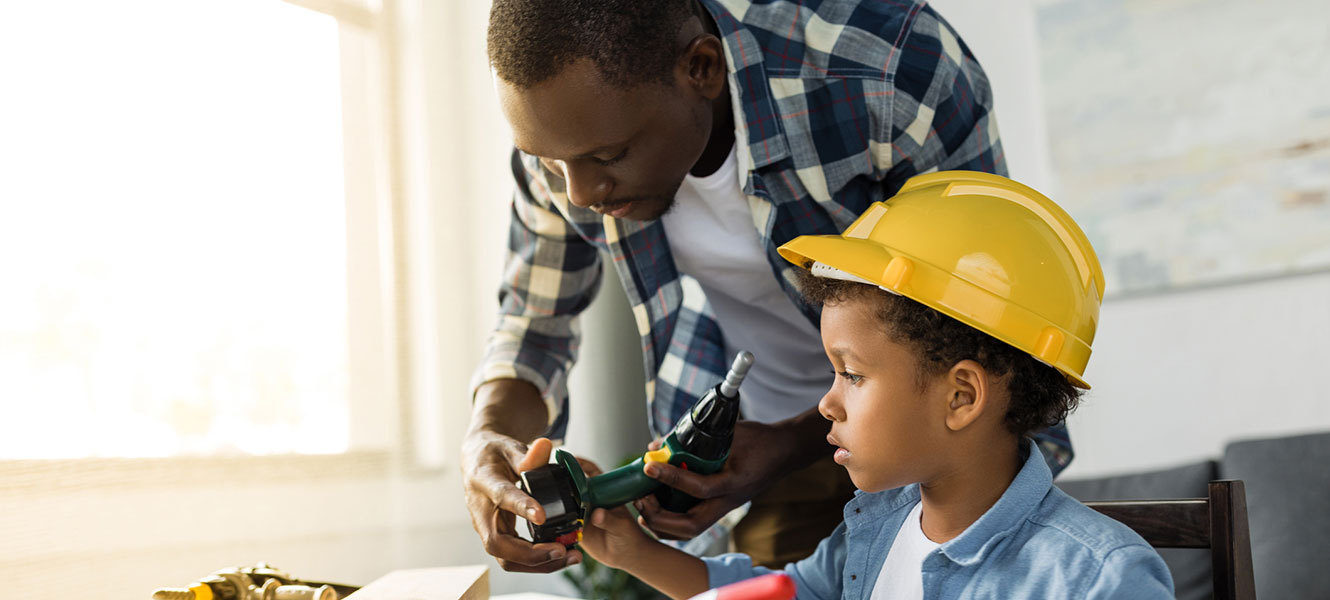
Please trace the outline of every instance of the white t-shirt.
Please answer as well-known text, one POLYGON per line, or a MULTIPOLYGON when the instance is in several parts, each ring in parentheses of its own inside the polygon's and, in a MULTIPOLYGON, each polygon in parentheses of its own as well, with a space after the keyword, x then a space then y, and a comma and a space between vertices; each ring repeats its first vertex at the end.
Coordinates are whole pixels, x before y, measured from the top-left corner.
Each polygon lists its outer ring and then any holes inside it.
POLYGON ((762 422, 772 422, 794 416, 814 407, 830 386, 833 377, 821 345, 819 333, 780 287, 752 219, 748 198, 743 192, 736 153, 733 146, 726 161, 715 173, 704 177, 687 176, 677 193, 674 207, 661 219, 678 271, 697 280, 711 305, 724 336, 728 364, 740 349, 754 353, 755 361, 743 384, 740 405, 744 418, 762 422))
POLYGON ((884 562, 873 589, 870 600, 922 600, 923 593, 922 582, 922 564, 925 557, 941 545, 930 540, 924 535, 921 525, 921 503, 916 503, 906 518, 895 538, 884 562))

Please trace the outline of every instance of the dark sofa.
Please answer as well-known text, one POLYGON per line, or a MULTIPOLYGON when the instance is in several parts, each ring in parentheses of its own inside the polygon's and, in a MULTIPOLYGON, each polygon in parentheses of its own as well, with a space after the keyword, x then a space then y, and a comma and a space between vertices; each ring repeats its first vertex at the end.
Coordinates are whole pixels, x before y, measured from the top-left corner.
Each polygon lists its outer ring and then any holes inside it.
MULTIPOLYGON (((1094 479, 1056 481, 1057 485, 1071 496, 1084 501, 1101 500, 1206 497, 1208 482, 1214 479, 1241 479, 1245 484, 1257 597, 1265 599, 1330 599, 1330 432, 1306 435, 1238 441, 1226 445, 1222 458, 1161 470, 1094 479)), ((1185 600, 1210 598, 1212 584, 1208 549, 1164 549, 1160 552, 1174 575, 1177 598, 1185 600)))

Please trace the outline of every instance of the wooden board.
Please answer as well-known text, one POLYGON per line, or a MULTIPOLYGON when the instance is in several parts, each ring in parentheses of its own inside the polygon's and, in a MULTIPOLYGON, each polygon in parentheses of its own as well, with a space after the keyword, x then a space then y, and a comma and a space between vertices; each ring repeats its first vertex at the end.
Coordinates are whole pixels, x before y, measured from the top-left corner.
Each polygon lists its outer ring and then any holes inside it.
POLYGON ((397 570, 377 579, 348 596, 346 600, 489 600, 488 567, 478 565, 466 566, 397 570))

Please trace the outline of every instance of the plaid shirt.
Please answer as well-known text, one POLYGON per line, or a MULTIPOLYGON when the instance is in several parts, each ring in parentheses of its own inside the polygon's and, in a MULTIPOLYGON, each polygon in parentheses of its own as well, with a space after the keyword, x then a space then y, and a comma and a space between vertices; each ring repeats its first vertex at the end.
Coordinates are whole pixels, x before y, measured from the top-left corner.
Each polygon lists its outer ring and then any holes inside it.
MULTIPOLYGON (((937 170, 963 169, 1006 173, 987 77, 957 33, 924 2, 903 0, 702 0, 718 25, 728 57, 730 91, 736 107, 737 151, 754 224, 780 286, 816 327, 818 311, 801 302, 795 283, 795 267, 778 256, 776 248, 799 235, 839 233, 872 203, 891 197, 910 176, 937 170)), ((563 179, 542 167, 536 157, 515 152, 511 164, 516 183, 507 260, 500 297, 500 318, 472 384, 506 377, 530 381, 541 390, 551 417, 549 436, 562 437, 567 420, 566 376, 576 356, 579 330, 575 316, 589 304, 601 281, 603 252, 624 286, 641 337, 650 428, 663 436, 700 395, 722 378, 727 368, 722 334, 697 280, 676 271, 662 223, 618 220, 569 203, 563 179)), ((1071 459, 1071 447, 1062 426, 1040 434, 1040 444, 1056 473, 1071 459)))

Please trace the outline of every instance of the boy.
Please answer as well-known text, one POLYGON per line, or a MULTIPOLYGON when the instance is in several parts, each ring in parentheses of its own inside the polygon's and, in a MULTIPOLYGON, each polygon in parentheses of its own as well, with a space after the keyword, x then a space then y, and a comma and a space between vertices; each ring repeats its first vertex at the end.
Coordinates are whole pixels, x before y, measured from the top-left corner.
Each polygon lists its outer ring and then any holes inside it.
MULTIPOLYGON (((1034 190, 994 174, 952 171, 913 177, 893 199, 873 205, 840 236, 802 236, 779 248, 783 257, 807 269, 800 286, 809 302, 822 305, 821 337, 837 379, 818 406, 832 425, 828 440, 859 491, 844 509, 844 521, 809 558, 784 568, 797 584, 800 598, 1172 598, 1172 580, 1158 553, 1131 530, 1073 500, 1051 485, 1051 473, 1027 434, 1063 419, 1078 401, 1102 298, 1103 276, 1089 241, 1066 213, 1034 190)), ((681 598, 765 572, 740 553, 701 560, 651 540, 622 509, 592 514, 582 547, 604 563, 626 570, 672 597, 681 598)), ((637 504, 647 516, 660 510, 650 496, 637 504)))

